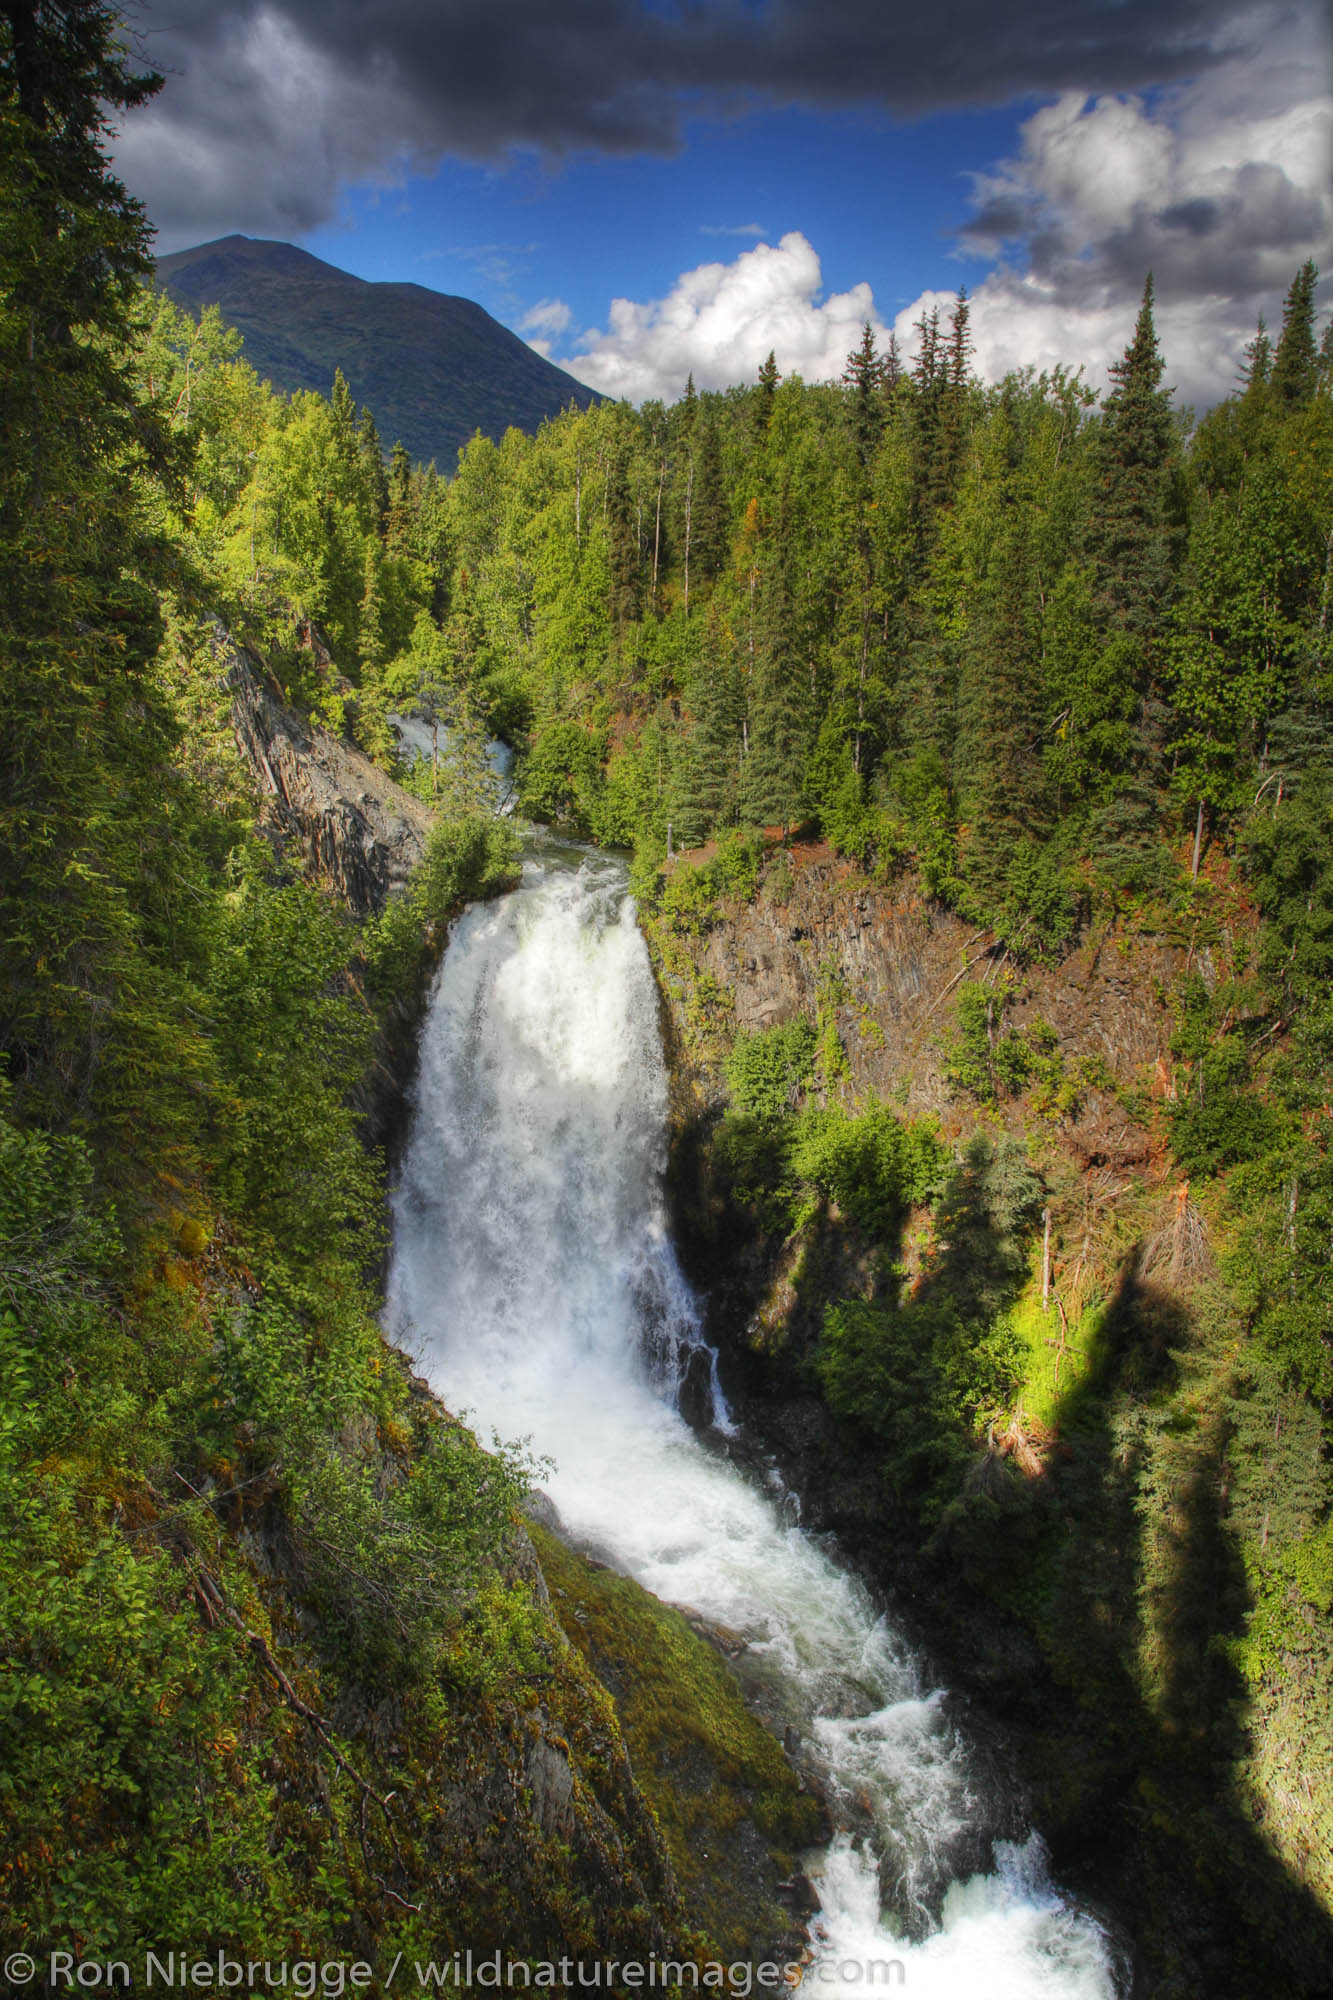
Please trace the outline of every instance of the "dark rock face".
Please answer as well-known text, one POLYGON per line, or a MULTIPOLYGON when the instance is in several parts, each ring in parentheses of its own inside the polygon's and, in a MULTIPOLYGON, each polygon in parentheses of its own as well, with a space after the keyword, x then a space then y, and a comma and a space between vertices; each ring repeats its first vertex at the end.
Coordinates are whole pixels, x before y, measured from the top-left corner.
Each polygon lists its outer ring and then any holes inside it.
POLYGON ((425 853, 431 813, 357 750, 285 705, 261 665, 218 621, 213 628, 212 643, 226 689, 231 693, 235 740, 260 792, 268 831, 279 847, 295 851, 311 874, 331 884, 358 915, 378 914, 391 891, 401 888, 425 853))
MULTIPOLYGON (((735 1030, 752 1033, 801 1015, 812 1021, 833 990, 832 1009, 854 1089, 897 1098, 909 1113, 949 1113, 938 1043, 953 1030, 958 996, 966 980, 997 981, 1007 970, 1002 949, 983 933, 908 887, 872 885, 827 849, 793 849, 790 879, 780 902, 767 892, 728 913, 701 943, 697 970, 712 976, 729 996, 735 1030)), ((1172 1023, 1164 995, 1185 967, 1186 952, 1173 942, 1138 937, 1109 940, 1093 934, 1058 967, 1029 966, 1019 979, 1005 1024, 1020 1030, 1037 1017, 1050 1024, 1064 1053, 1100 1059, 1117 1082, 1128 1082, 1152 1069, 1166 1054, 1172 1023)), ((1206 951, 1194 958, 1207 980, 1212 974, 1206 951)), ((678 1017, 683 1009, 668 987, 667 1002, 678 1017)))

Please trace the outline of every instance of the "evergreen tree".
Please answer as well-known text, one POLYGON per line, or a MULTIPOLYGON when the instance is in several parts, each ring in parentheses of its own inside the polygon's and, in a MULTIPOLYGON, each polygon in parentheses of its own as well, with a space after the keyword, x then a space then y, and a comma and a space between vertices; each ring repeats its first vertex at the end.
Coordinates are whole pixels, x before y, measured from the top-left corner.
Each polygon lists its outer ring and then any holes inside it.
POLYGON ((371 411, 366 407, 361 413, 357 436, 358 456, 365 488, 372 511, 376 532, 382 533, 386 522, 389 502, 388 484, 379 434, 371 411))
POLYGON ((607 538, 607 559, 609 571, 611 628, 618 645, 624 644, 628 628, 640 616, 642 591, 641 548, 628 461, 628 438, 617 437, 610 449, 604 489, 604 509, 607 538))
POLYGON ((918 558, 927 553, 938 513, 952 492, 962 433, 961 401, 966 374, 968 308, 962 294, 954 314, 953 337, 948 348, 941 339, 938 308, 934 306, 916 325, 918 352, 913 371, 912 429, 913 445, 912 512, 918 558), (958 381, 954 383, 954 365, 958 366, 958 381))
POLYGON ((402 441, 396 441, 391 452, 386 484, 385 544, 390 553, 400 557, 408 552, 414 518, 412 464, 402 441))
POLYGON ((1272 365, 1272 345, 1262 312, 1258 318, 1255 335, 1245 348, 1243 364, 1239 379, 1241 392, 1246 397, 1258 396, 1268 386, 1272 365))
POLYGON ((777 368, 774 351, 771 350, 759 370, 752 401, 754 438, 757 446, 762 447, 767 437, 772 419, 775 395, 781 377, 777 368))
POLYGON ((789 512, 786 496, 761 569, 754 618, 755 655, 748 702, 748 748, 741 781, 741 808, 746 819, 760 826, 778 825, 784 834, 799 822, 802 813, 804 767, 811 743, 809 685, 796 642, 796 606, 791 573, 789 512))
POLYGON ((717 827, 733 824, 738 809, 742 752, 743 694, 734 644, 715 605, 709 609, 702 660, 689 681, 694 724, 683 746, 672 804, 673 829, 679 845, 698 845, 717 827))
POLYGON ((335 372, 330 398, 333 437, 340 460, 347 466, 355 465, 359 459, 357 408, 348 384, 340 367, 335 372))
POLYGON ((1312 260, 1307 260, 1295 275, 1285 300, 1282 330, 1273 359, 1271 384, 1274 396, 1280 406, 1288 410, 1301 407, 1313 397, 1317 376, 1317 355, 1314 334, 1315 295, 1319 271, 1312 260))
POLYGON ((727 550, 726 500, 720 433, 711 397, 702 400, 695 436, 695 472, 692 517, 694 573, 700 586, 713 583, 722 570, 727 550))
POLYGON ((848 395, 847 407, 849 424, 858 457, 863 467, 873 458, 881 436, 886 414, 884 402, 885 368, 879 355, 872 325, 869 321, 864 323, 861 344, 848 357, 842 380, 848 395))
POLYGON ((1153 280, 1148 275, 1133 338, 1122 359, 1109 370, 1114 387, 1105 404, 1094 459, 1095 485, 1087 547, 1094 566, 1094 598, 1109 630, 1146 635, 1169 593, 1174 530, 1168 519, 1168 477, 1174 442, 1169 390, 1160 388, 1164 370, 1153 319, 1153 280))
POLYGON ((691 371, 688 377, 685 393, 672 411, 669 426, 669 444, 673 473, 668 514, 670 542, 680 555, 684 608, 688 613, 694 564, 694 535, 697 465, 695 433, 698 420, 699 402, 691 371))
POLYGON ((886 401, 891 401, 904 376, 901 355, 896 335, 891 329, 888 344, 882 360, 882 386, 886 401))
POLYGON ((387 655, 385 627, 386 622, 383 583, 383 564, 379 542, 373 537, 367 541, 364 566, 364 584, 359 617, 359 652, 363 676, 374 679, 382 669, 387 655))
POLYGON ((1033 629, 1029 522, 1022 507, 1011 504, 995 525, 992 546, 993 568, 980 602, 973 609, 961 655, 953 769, 959 816, 970 827, 963 869, 977 914, 993 911, 1004 896, 1012 860, 1021 843, 1039 834, 1046 817, 1045 787, 1040 752, 1042 686, 1036 665, 1033 629))
POLYGON ((131 1117, 131 1075, 160 1067, 172 1087, 184 1093, 197 1083, 182 1052, 171 1084, 165 1024, 182 981, 189 979, 183 946, 155 968, 139 951, 163 935, 164 909, 176 892, 162 841, 173 799, 169 769, 174 728, 148 673, 162 630, 154 591, 145 580, 164 566, 157 525, 141 498, 144 481, 177 483, 188 453, 186 434, 144 403, 126 351, 150 272, 148 227, 141 207, 111 174, 104 150, 111 115, 145 102, 162 80, 129 68, 112 10, 85 0, 0 7, 0 1046, 21 1092, 57 1091, 60 1116, 131 1117))
POLYGON ((1153 281, 1148 275, 1132 341, 1110 373, 1114 385, 1105 405, 1093 453, 1093 488, 1087 546, 1091 564, 1092 610, 1101 636, 1101 653, 1084 715, 1085 730, 1121 745, 1116 768, 1103 769, 1096 832, 1097 847, 1126 883, 1139 882, 1156 839, 1158 790, 1168 719, 1158 675, 1156 636, 1171 599, 1179 530, 1171 510, 1174 434, 1169 391, 1160 387, 1164 370, 1153 319, 1153 281))
POLYGON ((965 287, 960 287, 950 317, 950 335, 943 362, 943 390, 941 395, 935 461, 932 471, 935 506, 947 504, 953 493, 960 469, 966 434, 966 409, 973 345, 970 332, 970 308, 965 287))

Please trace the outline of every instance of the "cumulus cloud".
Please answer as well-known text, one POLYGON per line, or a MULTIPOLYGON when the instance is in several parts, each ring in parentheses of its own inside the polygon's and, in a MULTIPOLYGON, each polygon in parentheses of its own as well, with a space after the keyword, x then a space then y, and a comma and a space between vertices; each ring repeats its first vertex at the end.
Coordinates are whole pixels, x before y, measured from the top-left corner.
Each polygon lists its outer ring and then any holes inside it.
POLYGON ((758 244, 729 263, 709 262, 681 275, 665 298, 640 303, 618 298, 611 303, 608 329, 587 331, 567 366, 581 379, 610 396, 639 402, 652 396, 670 400, 680 396, 691 373, 697 388, 720 388, 752 378, 771 350, 782 373, 796 372, 813 381, 839 374, 867 318, 883 333, 870 286, 864 282, 821 301, 822 275, 819 257, 803 233, 789 231, 776 245, 758 244))
POLYGON ((1333 235, 1333 94, 1313 66, 1299 95, 1276 107, 1265 102, 1268 77, 1248 70, 1249 102, 1238 102, 1237 79, 1223 71, 1151 108, 1140 98, 1064 96, 1036 113, 1021 127, 1021 153, 975 180, 976 213, 963 235, 974 251, 1002 257, 1017 250, 1033 275, 1070 297, 1093 298, 1155 270, 1163 297, 1270 293, 1305 256, 1326 250, 1333 235))
POLYGON ((770 0, 758 15, 750 0, 723 0, 663 9, 623 0, 345 0, 142 0, 135 16, 148 56, 170 76, 160 100, 129 121, 118 154, 120 170, 159 224, 163 248, 219 230, 303 233, 333 218, 343 184, 432 166, 446 155, 496 161, 518 148, 557 158, 582 149, 621 153, 675 150, 685 115, 733 115, 751 106, 869 104, 899 115, 1100 88, 1117 93, 1202 75, 1240 50, 1256 56, 1294 0, 1037 0, 1002 8, 990 0, 942 0, 917 8, 871 0, 770 0))
MULTIPOLYGON (((1276 330, 1285 289, 1305 258, 1333 262, 1333 98, 1308 15, 1271 40, 1260 61, 1234 59, 1152 103, 1140 97, 1064 95, 1025 121, 1017 155, 974 179, 975 214, 962 235, 969 248, 998 260, 972 302, 978 365, 992 379, 1012 366, 1084 363, 1095 381, 1122 351, 1145 273, 1154 272, 1158 325, 1169 373, 1186 401, 1207 404, 1234 387, 1238 359, 1261 311, 1276 330)), ((899 317, 904 326, 921 317, 920 300, 899 317)))
MULTIPOLYGON (((1154 271, 1158 326, 1168 370, 1182 401, 1205 407, 1234 387, 1239 359, 1261 310, 1276 331, 1286 287, 1305 258, 1333 264, 1333 105, 1308 10, 1271 37, 1261 60, 1234 51, 1203 77, 1155 96, 1064 93, 1021 125, 1017 154, 974 177, 973 214, 962 235, 967 249, 996 261, 971 301, 976 366, 991 381, 1018 367, 1079 367, 1099 388, 1128 342, 1145 275, 1154 271)), ((822 302, 819 256, 805 237, 794 234, 682 275, 665 297, 643 303, 614 300, 607 329, 585 334, 568 366, 605 393, 632 398, 679 395, 689 371, 701 388, 752 378, 771 347, 782 369, 820 380, 838 376, 867 319, 882 342, 888 332, 866 283, 822 302)), ((933 307, 947 320, 952 292, 925 292, 895 316, 894 331, 908 356, 915 350, 915 327, 933 307)))

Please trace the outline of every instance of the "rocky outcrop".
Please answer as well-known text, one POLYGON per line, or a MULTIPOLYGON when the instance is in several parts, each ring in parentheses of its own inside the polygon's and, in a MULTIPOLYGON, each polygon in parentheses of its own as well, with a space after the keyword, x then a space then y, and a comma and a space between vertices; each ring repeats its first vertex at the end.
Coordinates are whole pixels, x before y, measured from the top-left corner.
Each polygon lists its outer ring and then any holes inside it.
POLYGON ((431 813, 355 748, 289 707, 261 662, 216 621, 210 638, 231 703, 231 717, 237 745, 260 793, 263 826, 278 847, 297 856, 309 872, 332 885, 358 915, 376 914, 422 859, 432 821, 431 813))
MULTIPOLYGON (((832 1018, 844 1047, 852 1090, 894 1099, 911 1112, 948 1113, 948 1099, 938 1049, 952 1027, 959 992, 967 979, 995 981, 1011 971, 991 934, 966 923, 909 887, 879 887, 822 847, 796 847, 780 872, 771 864, 760 895, 733 910, 701 941, 696 964, 726 994, 734 1029, 749 1033, 798 1016, 832 1018)), ((1170 940, 1092 935, 1058 967, 1027 967, 1016 985, 1006 1023, 1018 1029, 1040 1019, 1054 1030, 1059 1051, 1072 1058, 1096 1058, 1118 1086, 1149 1082, 1166 1054, 1173 1021, 1164 998, 1186 965, 1187 950, 1170 940)))

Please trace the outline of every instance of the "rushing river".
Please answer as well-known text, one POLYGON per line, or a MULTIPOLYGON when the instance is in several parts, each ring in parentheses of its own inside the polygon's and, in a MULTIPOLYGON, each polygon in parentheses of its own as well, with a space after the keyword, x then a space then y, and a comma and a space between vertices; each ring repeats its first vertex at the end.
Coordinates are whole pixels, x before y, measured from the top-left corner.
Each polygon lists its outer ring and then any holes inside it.
POLYGON ((762 1688, 764 1712, 795 1729, 820 1768, 837 1833, 808 1865, 823 1907, 813 1926, 823 1969, 814 1991, 865 1992, 867 1962, 899 1960, 912 2000, 1113 2000, 1112 1955, 1101 1929, 1051 1884, 1039 1840, 993 1842, 987 1873, 960 1873, 957 1859, 988 1826, 980 1764, 905 1643, 852 1576, 796 1524, 782 1498, 735 1464, 720 1439, 699 1438, 676 1413, 673 1394, 685 1359, 699 1344, 697 1311, 668 1238, 662 1193, 667 1090, 654 983, 621 868, 602 858, 551 854, 530 861, 518 892, 468 912, 453 932, 423 1034, 414 1120, 396 1201, 390 1327, 453 1408, 467 1411, 482 1437, 524 1438, 552 1464, 545 1485, 568 1531, 664 1598, 745 1635, 746 1684, 762 1688))

